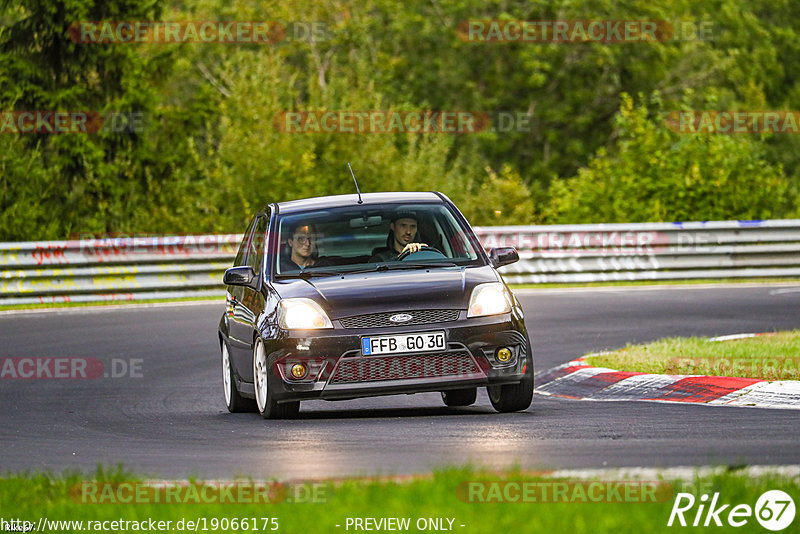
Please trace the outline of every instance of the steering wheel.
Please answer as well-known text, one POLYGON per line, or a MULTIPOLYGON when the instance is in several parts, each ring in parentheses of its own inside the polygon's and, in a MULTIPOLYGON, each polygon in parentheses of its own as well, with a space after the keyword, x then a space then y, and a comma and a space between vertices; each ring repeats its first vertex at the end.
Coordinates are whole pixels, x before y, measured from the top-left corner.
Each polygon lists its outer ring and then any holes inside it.
POLYGON ((430 246, 422 246, 418 251, 412 252, 409 250, 404 251, 397 257, 397 261, 404 261, 413 254, 418 254, 424 252, 429 252, 422 258, 418 257, 414 259, 434 259, 447 258, 442 252, 435 248, 430 246))

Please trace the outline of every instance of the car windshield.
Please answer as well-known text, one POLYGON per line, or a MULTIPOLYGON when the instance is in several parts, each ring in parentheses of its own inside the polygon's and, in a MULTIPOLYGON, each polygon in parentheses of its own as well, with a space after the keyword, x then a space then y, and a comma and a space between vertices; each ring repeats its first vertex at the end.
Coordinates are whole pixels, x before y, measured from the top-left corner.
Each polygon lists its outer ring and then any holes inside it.
POLYGON ((402 203, 325 209, 280 215, 276 233, 278 257, 273 270, 278 277, 319 276, 362 271, 464 266, 478 264, 481 260, 466 231, 446 205, 429 203, 402 203), (399 253, 409 244, 418 251, 407 254, 399 253))

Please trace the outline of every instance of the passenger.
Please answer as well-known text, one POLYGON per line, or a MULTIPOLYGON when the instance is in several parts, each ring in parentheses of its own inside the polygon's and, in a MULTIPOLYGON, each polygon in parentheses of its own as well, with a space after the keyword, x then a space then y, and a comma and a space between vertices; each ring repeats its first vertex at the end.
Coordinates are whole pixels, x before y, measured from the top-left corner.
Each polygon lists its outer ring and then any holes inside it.
POLYGON ((316 231, 314 226, 300 223, 293 227, 291 233, 291 237, 287 238, 287 245, 291 253, 289 254, 284 253, 281 257, 280 267, 282 272, 302 270, 309 267, 320 265, 316 247, 316 231))
POLYGON ((415 242, 418 237, 418 219, 416 213, 412 212, 397 212, 391 217, 390 230, 387 237, 387 243, 386 247, 381 247, 374 250, 369 262, 380 262, 396 260, 400 254, 407 251, 413 253, 418 251, 427 246, 425 243, 415 242))

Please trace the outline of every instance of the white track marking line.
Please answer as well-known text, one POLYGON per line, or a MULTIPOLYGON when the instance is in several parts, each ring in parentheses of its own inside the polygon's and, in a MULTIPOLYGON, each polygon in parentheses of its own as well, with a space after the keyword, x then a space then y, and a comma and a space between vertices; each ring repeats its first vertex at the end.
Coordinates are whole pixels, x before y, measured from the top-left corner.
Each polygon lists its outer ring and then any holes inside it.
POLYGON ((568 293, 573 292, 612 292, 685 290, 700 289, 734 289, 741 288, 748 289, 777 287, 782 288, 770 291, 771 295, 774 291, 800 292, 800 284, 783 282, 775 283, 742 283, 698 284, 676 284, 621 286, 601 286, 579 287, 549 288, 515 288, 511 285, 512 292, 516 294, 568 293))
MULTIPOLYGON (((598 469, 563 469, 552 472, 549 476, 555 478, 582 479, 629 480, 633 479, 646 480, 672 479, 691 480, 699 476, 703 477, 730 472, 727 466, 714 467, 706 466, 701 467, 679 466, 678 467, 660 468, 637 467, 598 469)), ((765 465, 761 466, 749 466, 733 471, 752 477, 774 474, 789 477, 800 477, 800 465, 765 465)))

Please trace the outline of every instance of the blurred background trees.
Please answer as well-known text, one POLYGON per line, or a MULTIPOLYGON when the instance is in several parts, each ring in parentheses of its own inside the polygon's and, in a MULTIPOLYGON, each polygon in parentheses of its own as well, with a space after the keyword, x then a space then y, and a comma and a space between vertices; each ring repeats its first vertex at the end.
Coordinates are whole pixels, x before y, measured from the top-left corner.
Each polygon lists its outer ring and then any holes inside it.
POLYGON ((733 219, 797 217, 800 194, 800 142, 795 134, 679 134, 666 127, 665 114, 679 109, 796 109, 800 98, 800 37, 793 21, 800 19, 800 3, 784 0, 729 0, 664 2, 592 0, 553 2, 462 0, 415 0, 400 4, 386 0, 332 0, 273 3, 221 0, 8 0, 0 1, 0 110, 87 110, 144 113, 145 132, 52 135, 0 134, 0 240, 59 239, 85 232, 238 232, 260 204, 294 198, 353 192, 346 162, 352 163, 363 191, 440 190, 452 198, 474 225, 733 219), (272 125, 276 113, 307 110, 461 110, 526 114, 530 128, 472 134, 427 134, 281 133, 272 125), (458 23, 467 19, 533 20, 611 19, 664 20, 710 32, 661 42, 613 43, 478 43, 459 40, 458 23), (287 22, 287 39, 274 44, 79 44, 68 39, 69 24, 87 20, 266 20, 287 22), (313 23, 325 29, 324 37, 306 38, 313 23))

